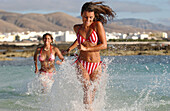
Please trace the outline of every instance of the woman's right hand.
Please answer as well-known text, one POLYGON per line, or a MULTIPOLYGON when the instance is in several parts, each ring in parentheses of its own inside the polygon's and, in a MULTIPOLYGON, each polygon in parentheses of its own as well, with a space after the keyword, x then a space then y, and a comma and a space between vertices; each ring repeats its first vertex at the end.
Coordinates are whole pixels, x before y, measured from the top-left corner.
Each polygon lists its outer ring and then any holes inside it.
POLYGON ((38 74, 39 70, 37 69, 35 69, 35 74, 38 74))
POLYGON ((62 51, 62 55, 64 55, 68 54, 67 50, 63 50, 65 51, 62 51))

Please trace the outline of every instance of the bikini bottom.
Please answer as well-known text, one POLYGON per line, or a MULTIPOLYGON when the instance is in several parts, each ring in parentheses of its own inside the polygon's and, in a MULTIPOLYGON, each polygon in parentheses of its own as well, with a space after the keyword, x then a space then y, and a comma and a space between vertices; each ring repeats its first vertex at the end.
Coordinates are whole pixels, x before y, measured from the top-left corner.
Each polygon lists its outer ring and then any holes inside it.
POLYGON ((81 59, 78 60, 87 71, 89 75, 93 73, 93 71, 103 62, 101 61, 97 63, 88 62, 83 60, 79 60, 81 59))
POLYGON ((50 72, 42 71, 40 71, 39 78, 40 82, 44 84, 45 83, 47 88, 50 89, 51 89, 52 86, 54 82, 54 78, 53 77, 54 73, 50 72))

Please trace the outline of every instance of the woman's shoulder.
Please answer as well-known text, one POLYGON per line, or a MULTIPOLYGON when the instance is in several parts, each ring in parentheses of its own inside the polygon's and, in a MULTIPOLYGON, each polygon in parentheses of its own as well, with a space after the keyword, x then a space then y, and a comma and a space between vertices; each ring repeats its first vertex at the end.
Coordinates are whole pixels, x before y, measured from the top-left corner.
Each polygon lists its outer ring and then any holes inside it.
POLYGON ((93 27, 97 28, 98 27, 103 26, 102 22, 98 21, 96 21, 93 23, 93 27))
POLYGON ((76 24, 72 27, 75 28, 80 27, 82 24, 76 24))
POLYGON ((102 27, 103 26, 101 22, 100 21, 96 21, 94 22, 93 22, 91 26, 93 29, 93 30, 97 31, 99 27, 102 27))
POLYGON ((82 24, 77 24, 73 26, 75 32, 77 33, 77 32, 80 28, 82 24))
POLYGON ((43 48, 42 45, 41 47, 37 47, 37 49, 35 50, 39 51, 43 48))
POLYGON ((51 45, 53 46, 51 46, 54 51, 58 51, 59 50, 58 47, 51 45))
POLYGON ((35 51, 36 53, 40 53, 42 47, 37 47, 35 51))

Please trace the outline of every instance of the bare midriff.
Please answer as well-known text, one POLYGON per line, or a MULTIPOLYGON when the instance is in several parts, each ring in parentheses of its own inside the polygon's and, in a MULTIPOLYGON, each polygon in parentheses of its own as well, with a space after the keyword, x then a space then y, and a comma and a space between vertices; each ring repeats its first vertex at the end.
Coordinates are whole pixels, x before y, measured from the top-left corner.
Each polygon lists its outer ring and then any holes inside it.
MULTIPOLYGON (((100 62, 100 51, 80 51, 79 58, 81 60, 88 61, 86 62, 91 62, 95 63, 100 62)), ((93 44, 87 41, 82 44, 86 47, 91 47, 96 45, 98 44, 93 44)))
POLYGON ((41 63, 41 67, 40 71, 49 72, 50 73, 55 71, 55 68, 54 61, 42 61, 41 63))

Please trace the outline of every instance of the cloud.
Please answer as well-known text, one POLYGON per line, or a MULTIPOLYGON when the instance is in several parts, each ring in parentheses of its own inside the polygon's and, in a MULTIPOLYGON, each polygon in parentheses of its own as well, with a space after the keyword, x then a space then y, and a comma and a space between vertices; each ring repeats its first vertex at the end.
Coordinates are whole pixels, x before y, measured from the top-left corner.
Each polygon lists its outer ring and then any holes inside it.
MULTIPOLYGON (((0 0, 0 9, 8 11, 46 11, 44 12, 53 11, 63 11, 67 12, 76 13, 80 12, 82 4, 86 2, 86 1, 90 1, 88 0, 0 0)), ((111 0, 102 0, 105 1, 107 5, 111 6, 116 12, 124 12, 141 13, 146 13, 159 11, 161 10, 157 7, 153 5, 144 4, 136 2, 125 1, 111 0)))
POLYGON ((112 5, 113 9, 115 9, 115 11, 120 12, 124 12, 139 13, 147 13, 161 11, 161 9, 153 5, 144 4, 136 2, 124 2, 118 1, 114 1, 109 5, 112 5))

